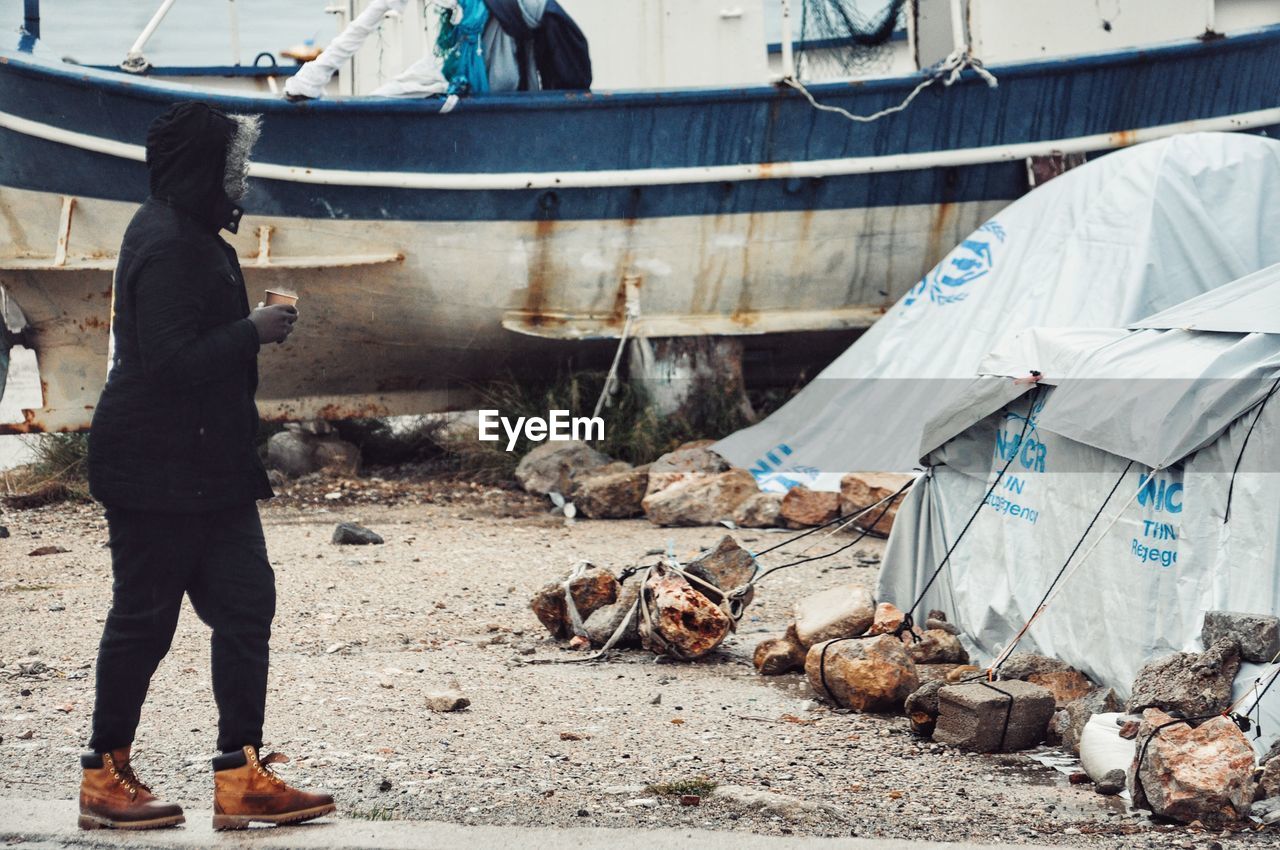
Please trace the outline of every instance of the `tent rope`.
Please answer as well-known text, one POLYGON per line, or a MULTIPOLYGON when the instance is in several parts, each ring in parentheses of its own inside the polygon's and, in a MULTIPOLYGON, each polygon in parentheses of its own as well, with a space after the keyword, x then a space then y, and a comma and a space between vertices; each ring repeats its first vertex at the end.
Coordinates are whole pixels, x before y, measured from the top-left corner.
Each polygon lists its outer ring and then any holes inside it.
POLYGON ((1246 433, 1232 471, 1227 496, 1223 521, 1224 525, 1229 522, 1234 486, 1241 463, 1250 438, 1258 422, 1267 403, 1280 386, 1280 378, 1278 378, 1258 405, 1257 411, 1246 433))

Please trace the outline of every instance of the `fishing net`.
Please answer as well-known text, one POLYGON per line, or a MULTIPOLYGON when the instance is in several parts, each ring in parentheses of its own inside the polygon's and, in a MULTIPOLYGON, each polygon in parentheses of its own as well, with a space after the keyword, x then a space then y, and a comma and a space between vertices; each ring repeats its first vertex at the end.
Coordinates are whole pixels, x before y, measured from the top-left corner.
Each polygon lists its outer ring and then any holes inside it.
POLYGON ((836 76, 858 76, 889 72, 892 61, 892 40, 894 33, 900 26, 905 0, 802 0, 793 37, 798 44, 795 52, 796 74, 800 79, 836 76))

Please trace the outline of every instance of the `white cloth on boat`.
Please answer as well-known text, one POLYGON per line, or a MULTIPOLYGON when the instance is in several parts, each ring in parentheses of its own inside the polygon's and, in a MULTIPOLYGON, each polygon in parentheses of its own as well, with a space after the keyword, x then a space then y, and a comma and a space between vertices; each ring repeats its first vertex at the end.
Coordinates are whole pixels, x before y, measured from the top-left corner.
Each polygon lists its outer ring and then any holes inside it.
POLYGON ((449 86, 448 80, 444 76, 442 68, 442 57, 435 55, 433 51, 411 65, 395 78, 371 91, 372 96, 393 97, 423 97, 446 94, 449 86))
POLYGON ((373 0, 324 50, 316 59, 306 63, 285 84, 285 95, 318 98, 323 96, 325 87, 342 65, 356 53, 370 34, 378 28, 387 13, 401 14, 408 0, 373 0))

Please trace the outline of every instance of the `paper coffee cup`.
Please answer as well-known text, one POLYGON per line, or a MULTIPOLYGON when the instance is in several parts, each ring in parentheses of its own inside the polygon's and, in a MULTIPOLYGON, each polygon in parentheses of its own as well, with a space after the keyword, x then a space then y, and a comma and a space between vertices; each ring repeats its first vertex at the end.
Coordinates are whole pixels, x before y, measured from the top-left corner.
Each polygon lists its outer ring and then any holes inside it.
POLYGON ((281 304, 289 306, 295 306, 299 297, 295 294, 281 292, 267 289, 264 304, 270 306, 281 304))

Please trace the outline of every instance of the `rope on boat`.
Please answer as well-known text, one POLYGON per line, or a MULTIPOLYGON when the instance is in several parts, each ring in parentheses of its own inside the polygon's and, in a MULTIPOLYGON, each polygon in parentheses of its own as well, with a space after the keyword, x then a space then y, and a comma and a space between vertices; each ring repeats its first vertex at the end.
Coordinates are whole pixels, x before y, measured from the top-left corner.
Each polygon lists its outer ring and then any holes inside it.
POLYGON ((998 87, 998 80, 967 47, 958 48, 930 69, 930 75, 916 86, 901 103, 867 115, 857 115, 841 107, 820 103, 801 82, 793 77, 784 77, 782 81, 805 97, 813 108, 822 111, 836 113, 851 121, 862 123, 873 122, 891 114, 905 110, 922 91, 940 80, 946 88, 951 86, 965 69, 971 69, 987 82, 988 88, 998 87))

